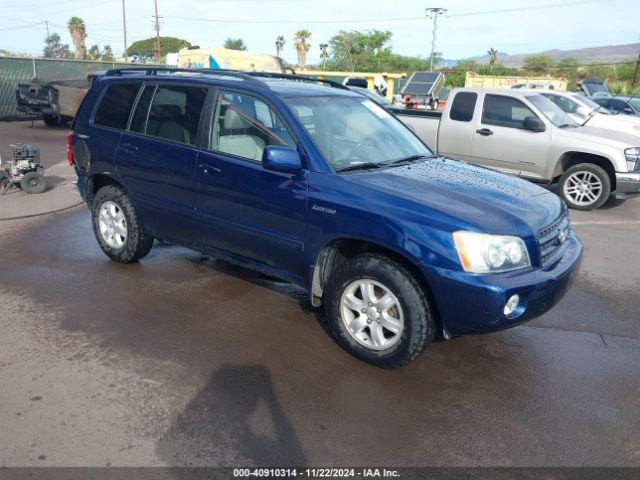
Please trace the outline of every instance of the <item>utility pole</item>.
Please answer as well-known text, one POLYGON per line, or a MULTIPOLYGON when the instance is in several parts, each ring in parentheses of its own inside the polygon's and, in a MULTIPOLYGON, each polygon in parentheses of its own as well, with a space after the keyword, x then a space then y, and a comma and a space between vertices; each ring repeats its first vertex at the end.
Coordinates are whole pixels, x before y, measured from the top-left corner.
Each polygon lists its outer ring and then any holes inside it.
POLYGON ((128 56, 127 33, 126 22, 126 17, 125 0, 122 0, 122 15, 123 25, 124 47, 124 51, 123 53, 124 61, 127 62, 128 56))
POLYGON ((157 0, 154 0, 155 15, 154 16, 155 22, 156 38, 155 55, 158 62, 160 59, 161 50, 160 45, 160 21, 159 21, 161 17, 158 16, 158 11, 157 0))
POLYGON ((431 46, 430 67, 430 71, 433 71, 433 66, 434 60, 436 39, 437 21, 439 17, 444 15, 447 13, 447 9, 438 7, 432 7, 425 10, 427 18, 433 19, 432 41, 431 46))
POLYGON ((50 36, 48 21, 49 20, 45 20, 46 30, 47 34, 47 38, 51 37, 50 36))

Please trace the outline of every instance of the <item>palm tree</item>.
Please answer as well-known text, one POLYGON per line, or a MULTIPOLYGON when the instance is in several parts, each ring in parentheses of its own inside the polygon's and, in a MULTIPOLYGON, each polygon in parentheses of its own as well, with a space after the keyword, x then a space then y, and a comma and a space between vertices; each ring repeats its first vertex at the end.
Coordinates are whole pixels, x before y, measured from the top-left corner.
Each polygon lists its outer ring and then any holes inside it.
POLYGON ((74 16, 69 19, 67 26, 73 42, 75 47, 75 59, 84 59, 86 56, 86 49, 85 40, 87 36, 85 23, 81 18, 74 16))
POLYGON ((276 57, 280 57, 286 42, 284 36, 280 35, 276 38, 275 46, 276 48, 276 57))
POLYGON ((248 49, 241 38, 234 39, 232 38, 227 38, 224 43, 224 48, 232 50, 237 50, 244 51, 248 49))
POLYGON ((298 67, 303 67, 306 63, 306 57, 311 45, 307 42, 311 36, 311 32, 305 29, 302 29, 294 33, 294 42, 297 54, 298 60, 298 67))
POLYGON ((493 67, 497 61, 497 55, 498 51, 494 48, 490 48, 487 52, 489 55, 489 62, 491 71, 493 67))
POLYGON ((325 68, 325 65, 327 60, 329 56, 328 51, 328 46, 330 46, 326 43, 322 43, 319 45, 320 51, 320 57, 322 64, 322 68, 325 68))

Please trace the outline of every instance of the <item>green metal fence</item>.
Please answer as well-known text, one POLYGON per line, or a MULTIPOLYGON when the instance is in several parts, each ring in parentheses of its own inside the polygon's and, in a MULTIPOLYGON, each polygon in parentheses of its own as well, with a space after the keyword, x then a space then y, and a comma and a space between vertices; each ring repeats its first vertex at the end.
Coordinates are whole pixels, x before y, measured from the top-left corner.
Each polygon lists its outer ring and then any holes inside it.
POLYGON ((107 70, 115 67, 132 66, 136 65, 120 63, 64 60, 33 58, 0 57, 0 119, 12 117, 18 115, 16 108, 15 92, 19 83, 28 83, 35 77, 44 82, 60 80, 84 78, 90 72, 107 70))

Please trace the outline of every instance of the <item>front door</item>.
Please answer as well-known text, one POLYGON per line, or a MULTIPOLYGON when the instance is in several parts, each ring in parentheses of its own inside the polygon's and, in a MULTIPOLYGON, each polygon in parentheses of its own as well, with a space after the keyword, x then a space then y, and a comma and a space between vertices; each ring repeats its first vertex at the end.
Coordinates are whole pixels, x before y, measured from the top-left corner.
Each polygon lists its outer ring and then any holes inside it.
POLYGON ((196 143, 201 113, 208 89, 198 86, 147 84, 139 96, 129 128, 121 137, 116 156, 116 164, 118 172, 131 196, 145 225, 154 236, 192 244, 196 239, 196 233, 194 216, 195 196, 194 192, 197 155, 196 143))
POLYGON ((266 100, 242 93, 219 91, 213 109, 207 149, 198 155, 196 209, 200 241, 207 246, 226 251, 265 264, 290 276, 300 278, 306 222, 307 176, 306 169, 294 174, 268 171, 261 166, 262 153, 266 145, 288 145, 296 149, 296 143, 285 124, 266 100))
POLYGON ((551 142, 551 131, 549 127, 543 132, 536 132, 525 129, 523 124, 526 117, 531 116, 537 116, 531 109, 520 100, 506 95, 486 94, 481 115, 477 115, 471 144, 470 161, 479 163, 498 170, 534 178, 542 177, 546 163, 549 146, 551 142))

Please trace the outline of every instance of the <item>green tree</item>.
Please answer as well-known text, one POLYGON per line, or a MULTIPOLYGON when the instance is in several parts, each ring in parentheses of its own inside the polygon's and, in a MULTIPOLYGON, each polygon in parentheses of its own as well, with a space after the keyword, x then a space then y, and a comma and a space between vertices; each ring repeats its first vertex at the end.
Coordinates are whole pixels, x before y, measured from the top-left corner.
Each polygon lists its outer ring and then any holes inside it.
POLYGON ((294 43, 297 55, 298 63, 297 62, 298 67, 304 67, 306 63, 306 56, 311 46, 309 40, 311 36, 311 32, 305 29, 302 29, 295 32, 294 37, 294 43))
MULTIPOLYGON (((155 56, 155 50, 156 38, 153 37, 132 43, 127 50, 128 55, 139 62, 147 62, 152 60, 155 56)), ((190 46, 190 43, 186 40, 174 37, 160 37, 160 53, 162 58, 168 53, 172 53, 177 52, 181 49, 190 46)))
POLYGON ((85 23, 82 19, 76 16, 72 16, 67 23, 67 27, 75 47, 75 59, 84 59, 86 56, 86 49, 85 40, 87 36, 85 23))
POLYGON ((61 39, 58 33, 53 33, 45 39, 45 46, 43 51, 43 55, 45 58, 62 59, 68 59, 72 57, 69 46, 68 44, 61 44, 61 39))
POLYGON ((399 60, 398 57, 392 58, 391 50, 387 45, 392 36, 391 32, 375 30, 362 32, 353 30, 351 31, 341 31, 332 37, 329 42, 332 54, 332 63, 337 69, 355 71, 378 70, 382 69, 383 64, 399 60))
POLYGON ((547 56, 541 55, 536 55, 534 56, 530 56, 525 58, 524 63, 524 68, 531 73, 537 75, 544 75, 548 74, 552 70, 555 65, 555 63, 553 59, 547 56))
POLYGON ((112 62, 114 59, 114 57, 112 49, 109 45, 105 45, 101 57, 101 61, 109 62, 110 61, 112 62))
POLYGON ((89 49, 87 53, 87 55, 88 59, 93 60, 97 60, 100 58, 101 54, 99 48, 97 44, 93 44, 89 49))
POLYGON ((283 35, 278 35, 275 42, 276 51, 276 55, 277 57, 281 57, 282 52, 284 48, 285 43, 286 43, 285 39, 283 35))
POLYGON ((579 77, 579 64, 578 60, 572 57, 568 57, 560 60, 557 64, 557 68, 555 69, 555 73, 559 76, 563 77, 570 84, 574 84, 579 77))
POLYGON ((319 45, 320 51, 320 58, 323 70, 325 68, 327 60, 328 60, 329 56, 328 49, 329 45, 326 43, 322 43, 319 45))
POLYGON ((232 50, 236 50, 243 51, 247 50, 247 47, 242 39, 240 38, 235 39, 231 38, 227 38, 224 43, 223 47, 232 50))

